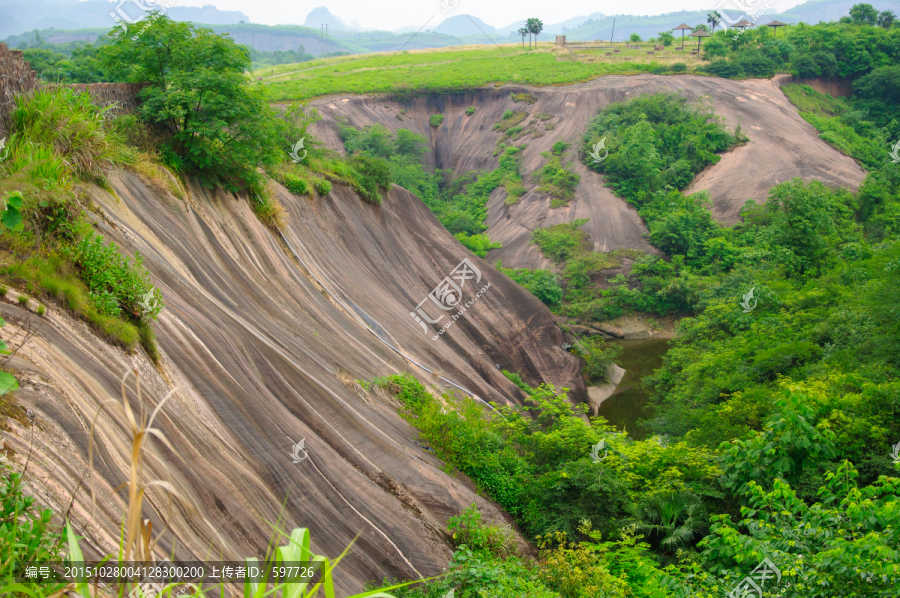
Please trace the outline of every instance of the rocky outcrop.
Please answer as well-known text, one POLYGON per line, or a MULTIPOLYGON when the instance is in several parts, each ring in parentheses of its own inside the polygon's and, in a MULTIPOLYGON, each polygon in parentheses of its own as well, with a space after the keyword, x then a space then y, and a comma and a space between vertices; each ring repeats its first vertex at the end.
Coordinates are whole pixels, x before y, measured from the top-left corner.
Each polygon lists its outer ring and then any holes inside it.
POLYGON ((601 385, 588 387, 589 404, 591 405, 593 415, 596 416, 602 403, 613 394, 625 375, 626 370, 612 363, 607 370, 608 381, 601 385))
MULTIPOLYGON (((45 503, 74 521, 88 555, 114 552, 126 490, 113 492, 126 478, 129 435, 125 420, 109 410, 100 415, 94 437, 94 474, 87 465, 91 423, 101 405, 118 400, 123 374, 139 370, 147 410, 173 391, 155 424, 173 445, 170 450, 156 441, 147 461, 147 477, 169 481, 182 496, 169 511, 162 490, 150 488, 144 514, 163 532, 160 549, 180 556, 204 556, 210 546, 228 559, 262 555, 273 533, 267 522, 310 528, 316 553, 335 557, 356 538, 336 580, 343 595, 360 590, 366 580, 437 575, 450 557, 445 521, 474 502, 492 521, 504 521, 502 512, 477 494, 465 476, 446 474, 440 461, 416 443, 419 434, 397 414, 398 404, 383 393, 367 391, 355 381, 407 371, 438 393, 464 388, 482 400, 508 404, 522 395, 499 369, 521 372, 529 381, 571 388, 576 399, 587 400, 577 359, 562 349, 563 338, 550 313, 537 299, 465 249, 444 230, 418 198, 395 186, 380 208, 363 202, 347 188, 338 186, 326 197, 298 197, 279 189, 287 220, 283 238, 262 226, 242 198, 192 185, 187 201, 156 190, 128 171, 110 176, 116 196, 94 187, 88 193, 100 210, 97 225, 129 252, 140 251, 166 306, 155 326, 162 361, 156 368, 143 353, 129 354, 104 342, 83 323, 52 303, 43 319, 11 303, 0 303, 0 313, 9 323, 3 338, 21 338, 30 325, 37 332, 12 360, 21 384, 5 435, 13 466, 20 469, 28 459, 28 487, 45 503), (425 332, 410 313, 465 258, 479 270, 486 292, 436 340, 430 324, 425 332), (292 463, 292 446, 302 439, 309 458, 292 463)), ((137 409, 133 382, 129 382, 128 400, 137 409)), ((463 300, 472 298, 471 287, 463 287, 463 300)))
MULTIPOLYGON (((315 133, 332 148, 343 149, 336 127, 340 120, 359 127, 378 122, 393 131, 404 127, 425 135, 431 144, 430 165, 459 173, 497 168, 499 158, 494 155, 500 134, 491 130, 506 110, 520 110, 551 117, 533 124, 540 136, 528 135, 515 142, 529 145, 523 154, 522 167, 526 180, 546 162, 542 155, 560 140, 578 150, 590 119, 605 105, 660 91, 676 92, 709 103, 731 128, 740 125, 750 142, 723 156, 720 162, 701 172, 687 192, 708 191, 714 216, 725 223, 736 222, 740 209, 749 198, 764 204, 770 187, 796 177, 820 180, 830 185, 855 189, 865 176, 860 166, 818 138, 818 132, 801 118, 773 80, 757 79, 738 81, 712 77, 639 75, 600 77, 585 83, 555 87, 530 88, 518 85, 505 85, 464 94, 423 96, 402 105, 377 96, 347 96, 323 98, 312 102, 324 119, 314 125, 315 133), (537 99, 535 104, 515 103, 509 93, 530 92, 537 99), (431 114, 444 114, 444 122, 436 131, 428 125, 431 114), (477 111, 469 117, 465 112, 470 105, 477 111)), ((532 190, 513 205, 506 205, 504 189, 495 190, 488 205, 488 236, 504 246, 488 255, 492 264, 501 259, 505 267, 547 268, 553 266, 529 240, 533 229, 583 218, 590 219, 583 229, 588 232, 597 251, 631 248, 654 251, 645 238, 647 230, 634 209, 604 186, 604 179, 577 161, 573 167, 582 179, 569 206, 552 209, 548 197, 532 190)))

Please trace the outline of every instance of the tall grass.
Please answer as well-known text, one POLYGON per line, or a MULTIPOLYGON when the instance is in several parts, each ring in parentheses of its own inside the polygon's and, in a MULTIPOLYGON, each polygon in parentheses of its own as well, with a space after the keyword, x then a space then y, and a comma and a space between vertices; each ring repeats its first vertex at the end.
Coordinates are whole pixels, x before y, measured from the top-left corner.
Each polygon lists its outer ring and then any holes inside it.
POLYGON ((78 178, 88 181, 105 181, 104 169, 116 164, 132 164, 135 160, 135 153, 126 146, 123 138, 103 125, 106 111, 92 104, 89 95, 66 88, 36 90, 32 95, 18 96, 10 118, 17 134, 10 149, 15 155, 27 145, 49 148, 78 178))

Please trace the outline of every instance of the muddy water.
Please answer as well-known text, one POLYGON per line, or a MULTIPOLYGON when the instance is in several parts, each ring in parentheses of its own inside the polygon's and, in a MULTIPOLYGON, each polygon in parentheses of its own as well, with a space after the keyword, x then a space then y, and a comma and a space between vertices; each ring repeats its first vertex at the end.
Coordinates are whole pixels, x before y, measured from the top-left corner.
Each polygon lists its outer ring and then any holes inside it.
POLYGON ((649 416, 643 410, 649 401, 650 395, 649 389, 642 385, 643 378, 662 366, 663 357, 670 346, 666 339, 644 339, 640 340, 612 340, 607 342, 622 347, 621 352, 615 363, 627 371, 613 395, 603 402, 598 413, 620 429, 625 429, 633 438, 642 439, 648 434, 636 423, 641 419, 649 416))

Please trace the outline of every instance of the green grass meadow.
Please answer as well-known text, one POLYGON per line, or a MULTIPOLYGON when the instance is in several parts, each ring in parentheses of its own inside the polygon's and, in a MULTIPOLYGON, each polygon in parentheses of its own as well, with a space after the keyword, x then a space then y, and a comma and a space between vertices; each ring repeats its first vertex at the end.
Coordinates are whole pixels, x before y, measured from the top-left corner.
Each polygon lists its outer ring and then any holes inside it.
POLYGON ((253 80, 267 88, 269 101, 294 101, 341 93, 382 93, 401 92, 406 89, 422 92, 437 92, 475 88, 494 83, 516 83, 541 86, 571 84, 610 74, 632 74, 649 71, 667 62, 666 58, 647 55, 645 51, 632 50, 634 61, 611 60, 603 56, 592 62, 577 59, 567 51, 554 49, 548 42, 536 50, 523 49, 516 44, 408 51, 339 57, 259 69, 253 72, 253 80))

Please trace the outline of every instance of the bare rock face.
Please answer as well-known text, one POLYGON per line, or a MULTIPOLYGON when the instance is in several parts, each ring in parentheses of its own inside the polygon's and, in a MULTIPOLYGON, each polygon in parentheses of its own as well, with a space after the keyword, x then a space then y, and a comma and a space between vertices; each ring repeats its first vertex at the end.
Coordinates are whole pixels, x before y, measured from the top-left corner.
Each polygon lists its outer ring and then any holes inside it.
MULTIPOLYGON (((425 135, 431 142, 433 166, 462 173, 474 170, 491 170, 499 166, 495 152, 500 134, 491 130, 506 110, 525 110, 532 116, 521 125, 534 128, 541 136, 527 135, 513 143, 527 143, 521 168, 526 179, 546 162, 542 156, 557 140, 572 144, 570 151, 578 151, 589 122, 602 107, 649 93, 674 91, 694 100, 707 101, 732 129, 738 125, 751 141, 723 156, 720 162, 703 171, 685 192, 709 191, 715 217, 725 223, 734 223, 748 198, 764 204, 770 187, 796 177, 856 189, 865 174, 852 159, 843 155, 819 138, 815 129, 803 120, 773 80, 736 81, 711 77, 638 75, 601 77, 582 84, 540 88, 506 85, 469 94, 422 97, 403 105, 378 97, 369 96, 324 98, 313 102, 323 117, 314 130, 332 148, 343 149, 336 128, 339 120, 358 127, 379 122, 393 132, 403 127, 425 135), (536 99, 536 103, 514 102, 509 93, 528 92, 536 99), (444 114, 444 122, 436 129, 430 128, 429 119, 432 114, 444 114), (477 109, 470 117, 464 113, 469 106, 477 109)), ((534 229, 584 218, 590 219, 584 227, 598 252, 627 248, 656 251, 644 238, 648 231, 634 209, 604 186, 603 176, 587 169, 578 159, 573 166, 582 179, 568 207, 551 208, 549 198, 532 190, 513 205, 505 205, 506 191, 498 188, 490 198, 487 235, 504 246, 488 255, 493 264, 500 258, 506 267, 547 268, 551 265, 529 239, 534 229)))
MULTIPOLYGON (((147 478, 169 481, 180 495, 169 509, 161 488, 149 488, 144 514, 162 534, 160 549, 182 559, 220 552, 226 560, 263 555, 273 532, 269 524, 310 528, 316 553, 335 557, 357 538, 336 579, 342 595, 360 590, 366 580, 437 575, 450 557, 445 521, 473 503, 498 523, 505 515, 478 495, 464 475, 446 475, 439 460, 416 443, 419 434, 397 414, 400 407, 388 394, 368 391, 355 381, 406 371, 439 393, 463 388, 485 401, 509 403, 522 394, 496 367, 521 372, 531 385, 546 382, 569 388, 575 400, 587 400, 577 360, 561 348, 563 337, 547 309, 537 299, 465 249, 444 230, 418 198, 395 186, 380 207, 363 203, 348 189, 337 185, 327 197, 296 197, 281 188, 279 197, 287 212, 283 238, 262 226, 243 198, 194 186, 186 201, 156 189, 126 171, 111 177, 116 196, 93 188, 100 229, 129 252, 140 251, 166 305, 154 327, 162 357, 158 368, 140 351, 130 355, 102 340, 85 324, 51 303, 44 319, 7 302, 0 305, 11 335, 38 330, 12 361, 22 384, 15 399, 36 417, 9 417, 5 441, 18 468, 29 458, 29 487, 43 502, 74 520, 88 555, 115 553, 126 490, 112 491, 127 479, 130 433, 123 417, 105 407, 93 433, 94 472, 88 468, 89 432, 100 406, 120 400, 123 374, 139 370, 146 414, 173 392, 154 423, 173 445, 171 449, 154 440, 147 458, 147 478), (431 339, 450 318, 424 328, 409 314, 465 259, 481 273, 478 288, 489 287, 476 301, 473 285, 460 288, 466 309, 436 341, 431 339), (303 439, 306 458, 295 464, 293 446, 303 439)), ((129 404, 138 411, 133 375, 127 382, 129 404)))
POLYGON ((608 381, 602 385, 592 386, 588 387, 589 404, 591 405, 593 415, 596 416, 602 403, 613 394, 625 375, 626 370, 614 364, 610 364, 607 371, 608 381))

